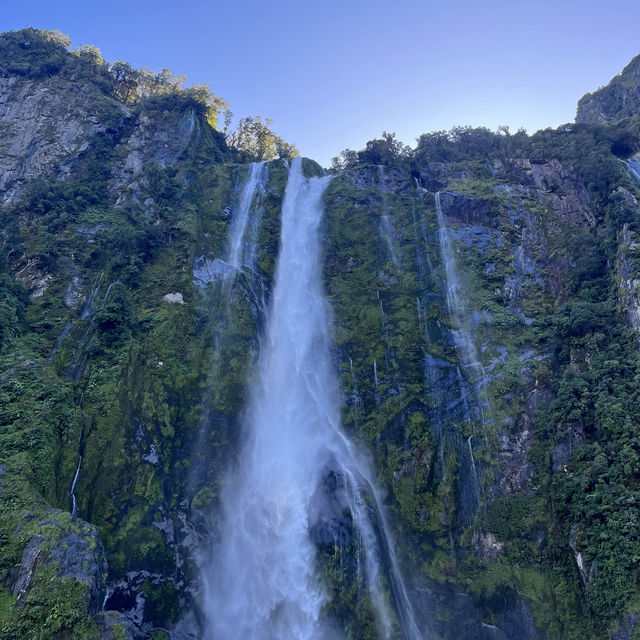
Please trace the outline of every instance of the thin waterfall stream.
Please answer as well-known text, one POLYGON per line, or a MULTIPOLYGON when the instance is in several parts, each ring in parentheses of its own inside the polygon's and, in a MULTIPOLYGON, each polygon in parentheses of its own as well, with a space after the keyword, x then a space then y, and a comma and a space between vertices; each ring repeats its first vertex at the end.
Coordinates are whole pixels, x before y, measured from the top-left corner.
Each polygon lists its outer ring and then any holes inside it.
MULTIPOLYGON (((471 416, 468 405, 470 399, 475 399, 474 406, 478 412, 481 425, 485 424, 485 408, 488 404, 483 388, 485 373, 479 358, 475 343, 467 327, 467 311, 462 293, 462 286, 459 279, 454 248, 444 215, 441 198, 441 192, 436 192, 435 200, 439 230, 438 235, 442 260, 445 270, 448 310, 457 327, 451 332, 459 358, 459 362, 467 374, 466 380, 459 371, 460 400, 467 408, 465 413, 471 416)), ((469 457, 470 478, 469 505, 463 510, 467 512, 467 519, 470 520, 481 498, 481 488, 473 448, 472 435, 467 438, 466 451, 469 457)))
POLYGON ((244 266, 250 269, 254 268, 255 254, 252 239, 251 227, 255 227, 259 222, 253 210, 252 205, 257 194, 264 192, 268 171, 268 166, 265 161, 249 164, 249 173, 242 189, 237 209, 234 213, 231 224, 230 238, 227 261, 234 269, 239 269, 244 266))
POLYGON ((329 178, 304 178, 300 158, 292 160, 282 210, 281 246, 274 279, 274 290, 256 373, 249 381, 249 398, 237 463, 229 472, 221 492, 222 520, 220 535, 214 546, 212 563, 205 577, 205 606, 208 640, 239 638, 250 640, 319 640, 340 637, 340 632, 324 613, 329 597, 317 566, 317 548, 312 533, 322 522, 330 520, 322 494, 324 479, 333 474, 339 481, 344 509, 349 511, 360 542, 366 582, 376 614, 379 638, 421 639, 391 539, 390 528, 367 460, 340 429, 340 408, 336 377, 330 357, 330 310, 323 296, 319 228, 323 213, 322 197, 329 178), (387 577, 391 593, 383 587, 387 577))
POLYGON ((626 166, 628 170, 639 183, 640 181, 640 161, 637 155, 633 158, 626 161, 623 161, 626 166))
POLYGON ((439 228, 439 236, 442 258, 445 268, 447 287, 447 302, 450 314, 459 326, 453 333, 456 346, 461 354, 461 362, 464 368, 471 368, 476 376, 482 379, 483 375, 482 366, 479 360, 474 341, 465 326, 467 313, 461 291, 461 287, 458 276, 455 254, 449 231, 447 227, 442 208, 440 192, 436 192, 435 199, 439 228))

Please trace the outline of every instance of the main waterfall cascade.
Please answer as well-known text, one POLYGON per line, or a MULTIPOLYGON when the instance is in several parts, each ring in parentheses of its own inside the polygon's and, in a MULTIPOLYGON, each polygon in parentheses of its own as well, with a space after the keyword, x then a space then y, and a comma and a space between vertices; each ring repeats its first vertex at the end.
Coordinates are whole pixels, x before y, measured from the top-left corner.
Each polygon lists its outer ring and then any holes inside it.
POLYGON ((400 572, 381 501, 366 460, 340 430, 337 386, 330 358, 329 310, 322 294, 319 228, 323 212, 321 200, 329 178, 304 178, 300 158, 292 160, 282 210, 281 246, 275 276, 272 302, 255 377, 251 381, 243 435, 244 439, 236 467, 229 472, 221 495, 223 523, 206 581, 205 607, 209 640, 244 639, 276 640, 337 638, 340 632, 322 615, 329 598, 317 567, 317 549, 313 531, 332 536, 330 508, 349 513, 360 541, 362 568, 378 621, 379 638, 420 638, 405 585, 400 572), (328 477, 334 478, 338 488, 330 498, 325 494, 328 477), (391 594, 383 586, 387 577, 391 594))

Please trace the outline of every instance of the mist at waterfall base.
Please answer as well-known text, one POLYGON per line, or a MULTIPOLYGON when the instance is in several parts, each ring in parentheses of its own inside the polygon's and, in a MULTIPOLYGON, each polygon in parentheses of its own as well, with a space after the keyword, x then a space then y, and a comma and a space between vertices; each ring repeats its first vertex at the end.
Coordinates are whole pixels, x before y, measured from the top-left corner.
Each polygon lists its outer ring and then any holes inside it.
MULTIPOLYGON (((212 551, 213 559, 205 576, 205 612, 207 619, 207 640, 238 638, 250 640, 325 639, 342 637, 341 629, 324 614, 329 597, 318 568, 318 538, 333 538, 334 546, 340 546, 339 522, 349 521, 353 534, 359 536, 358 579, 365 584, 373 607, 380 638, 420 638, 403 578, 400 573, 384 511, 368 463, 340 429, 337 384, 330 357, 330 312, 322 291, 319 227, 323 214, 322 197, 329 178, 304 178, 300 158, 291 163, 282 210, 281 247, 274 280, 273 296, 256 372, 249 381, 249 397, 240 452, 236 466, 229 471, 222 490, 222 522, 220 536, 212 551)), ((239 209, 248 213, 232 230, 228 258, 237 260, 243 226, 250 226, 250 181, 257 183, 258 170, 252 167, 239 209)))

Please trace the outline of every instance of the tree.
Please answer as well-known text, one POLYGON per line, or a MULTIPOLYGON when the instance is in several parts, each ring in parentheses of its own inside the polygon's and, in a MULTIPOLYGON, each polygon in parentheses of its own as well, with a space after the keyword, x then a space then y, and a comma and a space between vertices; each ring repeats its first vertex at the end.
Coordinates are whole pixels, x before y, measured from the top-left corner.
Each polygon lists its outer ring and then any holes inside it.
POLYGON ((410 153, 410 149, 395 137, 395 133, 391 133, 383 132, 381 138, 368 141, 364 150, 358 152, 360 163, 367 164, 383 165, 392 163, 396 161, 400 158, 406 156, 410 153))
POLYGON ((79 58, 85 62, 98 66, 103 65, 104 61, 102 58, 99 48, 93 45, 83 45, 75 51, 79 58))
POLYGON ((137 99, 138 84, 140 75, 139 71, 133 68, 129 62, 120 60, 116 60, 111 67, 110 71, 114 82, 114 92, 117 98, 126 104, 133 102, 137 99))
POLYGON ((243 152, 257 161, 279 158, 289 158, 299 155, 297 148, 292 144, 286 142, 271 129, 272 120, 268 119, 264 120, 260 117, 248 116, 240 119, 235 130, 226 134, 227 142, 230 146, 243 152))
POLYGON ((209 86, 205 84, 196 84, 182 91, 206 108, 205 115, 208 122, 214 129, 217 129, 219 114, 225 110, 225 128, 227 121, 226 111, 228 113, 228 104, 225 100, 214 94, 209 86))

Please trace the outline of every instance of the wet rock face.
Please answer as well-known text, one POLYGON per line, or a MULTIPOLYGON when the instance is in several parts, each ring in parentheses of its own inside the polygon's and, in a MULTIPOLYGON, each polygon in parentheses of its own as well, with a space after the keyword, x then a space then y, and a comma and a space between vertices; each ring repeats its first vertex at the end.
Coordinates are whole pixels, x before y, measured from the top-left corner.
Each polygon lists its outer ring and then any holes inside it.
POLYGON ((527 395, 523 413, 518 420, 498 437, 499 448, 497 455, 500 471, 491 492, 496 497, 500 495, 512 496, 521 493, 532 495, 531 481, 535 472, 535 467, 529 460, 529 453, 533 440, 532 426, 538 411, 549 403, 552 396, 548 388, 535 388, 527 395))
POLYGON ((219 258, 209 258, 205 256, 199 256, 194 259, 193 272, 193 283, 202 289, 206 289, 206 286, 210 283, 223 280, 227 276, 235 270, 233 266, 219 258))
POLYGON ((35 535, 28 542, 23 551, 20 564, 10 572, 10 577, 11 581, 10 588, 11 593, 18 599, 24 598, 28 591, 33 576, 37 567, 37 563, 42 549, 42 546, 46 539, 43 535, 35 535))
POLYGON ((72 309, 77 307, 81 295, 83 284, 82 280, 78 275, 74 275, 71 280, 64 294, 64 302, 65 306, 72 309))
POLYGON ((486 532, 476 531, 472 538, 472 543, 475 554, 479 556, 484 560, 497 558, 501 551, 504 545, 498 541, 493 534, 486 532))
POLYGON ((498 457, 502 469, 498 485, 500 495, 513 495, 524 491, 530 493, 530 482, 535 470, 533 466, 528 460, 528 454, 532 440, 532 434, 526 429, 519 432, 506 433, 499 437, 500 447, 498 457))
POLYGON ((440 194, 440 202, 444 216, 452 221, 461 222, 468 224, 485 224, 491 220, 492 214, 490 205, 487 201, 467 195, 451 191, 442 191, 440 194))
POLYGON ((454 638, 458 640, 542 640, 548 637, 545 631, 538 629, 525 598, 508 588, 499 589, 494 592, 486 592, 480 597, 476 599, 450 587, 435 585, 432 591, 425 591, 422 595, 424 606, 423 611, 430 613, 430 619, 425 621, 426 628, 430 630, 429 637, 454 638), (488 611, 492 612, 491 623, 482 621, 488 611))
POLYGON ((104 596, 107 567, 104 551, 96 527, 78 519, 70 520, 68 516, 57 510, 51 510, 47 519, 42 520, 37 524, 41 532, 32 536, 24 547, 19 565, 10 572, 10 592, 20 601, 25 599, 38 577, 38 569, 54 563, 57 579, 69 578, 86 584, 85 599, 89 613, 96 613, 101 607, 104 596))
POLYGON ((334 470, 328 470, 312 501, 312 510, 310 514, 311 527, 310 532, 313 541, 318 545, 348 547, 354 532, 354 527, 346 493, 344 475, 334 470))
POLYGON ((557 473, 562 471, 566 471, 569 461, 573 452, 585 442, 584 429, 582 424, 576 424, 570 430, 565 439, 554 447, 552 451, 552 464, 553 472, 557 473))
POLYGON ((50 553, 51 560, 59 564, 60 568, 57 574, 58 578, 64 578, 69 577, 87 584, 89 612, 94 613, 100 609, 104 595, 107 566, 103 548, 98 536, 97 529, 87 523, 79 523, 80 533, 72 531, 59 538, 50 553))

